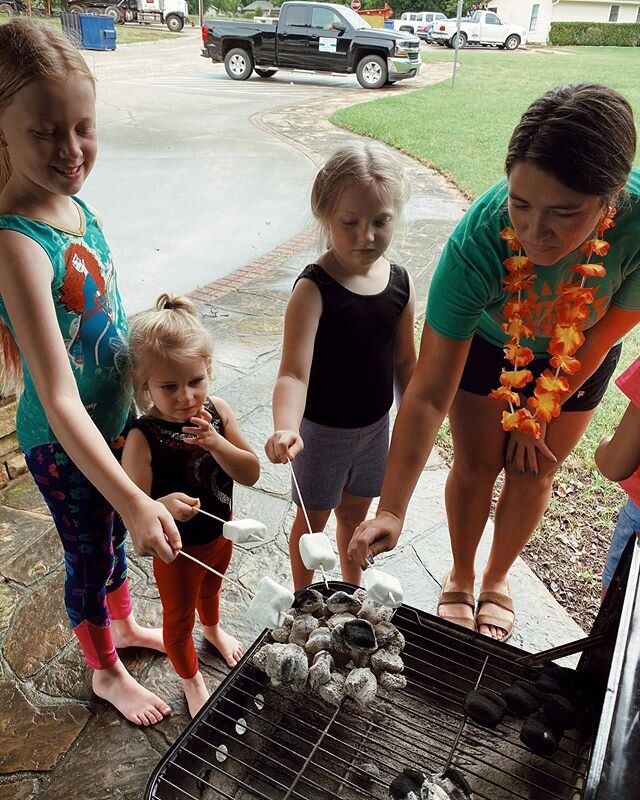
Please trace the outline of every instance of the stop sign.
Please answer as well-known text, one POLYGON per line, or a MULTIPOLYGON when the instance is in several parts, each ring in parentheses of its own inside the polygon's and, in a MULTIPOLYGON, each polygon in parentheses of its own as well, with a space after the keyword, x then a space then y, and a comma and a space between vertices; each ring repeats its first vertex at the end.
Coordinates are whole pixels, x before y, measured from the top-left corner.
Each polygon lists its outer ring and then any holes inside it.
POLYGON ((361 8, 361 0, 351 0, 351 8, 355 11, 359 11, 361 8))

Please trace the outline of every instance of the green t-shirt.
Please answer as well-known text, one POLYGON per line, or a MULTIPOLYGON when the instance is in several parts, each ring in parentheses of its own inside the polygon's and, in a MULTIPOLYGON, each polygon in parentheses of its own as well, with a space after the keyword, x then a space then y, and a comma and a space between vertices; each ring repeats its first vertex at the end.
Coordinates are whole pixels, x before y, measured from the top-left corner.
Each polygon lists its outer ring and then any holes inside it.
MULTIPOLYGON (((515 254, 499 236, 501 229, 511 225, 507 209, 508 189, 506 179, 502 179, 474 202, 451 235, 443 251, 430 286, 425 319, 433 329, 442 335, 455 340, 467 340, 476 333, 492 344, 503 348, 509 337, 500 328, 504 322, 503 305, 514 295, 507 295, 501 282, 507 273, 502 260, 515 254)), ((615 227, 607 231, 604 238, 611 245, 606 257, 592 256, 591 262, 604 264, 607 274, 602 278, 587 278, 585 286, 597 288, 595 299, 583 328, 591 328, 613 305, 629 310, 640 310, 640 168, 632 170, 627 186, 627 197, 621 205, 615 218, 615 227)), ((521 340, 522 345, 531 347, 536 357, 545 357, 553 324, 552 308, 561 285, 572 278, 577 282, 579 277, 567 269, 585 261, 585 257, 575 251, 552 266, 535 268, 537 280, 526 296, 534 301, 535 340, 521 340)))
MULTIPOLYGON (((80 230, 74 233, 54 228, 46 223, 15 215, 0 215, 0 228, 20 232, 38 243, 49 257, 53 270, 51 289, 59 327, 83 404, 106 440, 113 440, 122 432, 132 403, 131 393, 118 367, 125 350, 128 333, 128 324, 118 289, 112 258, 101 228, 95 217, 83 202, 74 198, 80 212, 81 223, 80 230)), ((24 389, 19 400, 16 420, 19 445, 25 451, 42 444, 58 442, 50 427, 27 365, 23 357, 24 389)), ((13 329, 4 302, 0 296, 0 315, 13 334, 13 329)))

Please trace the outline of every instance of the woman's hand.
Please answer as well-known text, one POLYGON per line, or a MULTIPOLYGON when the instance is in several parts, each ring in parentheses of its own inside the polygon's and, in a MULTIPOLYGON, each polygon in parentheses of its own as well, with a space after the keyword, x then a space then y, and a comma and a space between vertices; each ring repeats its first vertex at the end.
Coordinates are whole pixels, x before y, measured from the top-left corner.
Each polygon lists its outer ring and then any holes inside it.
POLYGON ((162 503, 172 516, 176 520, 184 522, 189 520, 196 515, 201 504, 199 498, 194 498, 182 492, 175 492, 158 499, 158 502, 162 503))
POLYGON ((348 547, 348 555, 350 559, 364 569, 369 565, 368 556, 374 557, 383 552, 391 550, 396 546, 402 530, 402 520, 390 512, 379 512, 375 519, 365 521, 356 528, 348 547))
POLYGON ((215 429, 212 424, 212 416, 204 407, 199 410, 198 414, 190 418, 191 425, 182 427, 183 433, 188 434, 190 438, 183 440, 188 444, 197 445, 210 452, 214 451, 222 436, 215 429))
POLYGON ((532 435, 524 434, 517 430, 511 432, 506 449, 505 466, 513 465, 520 474, 529 471, 534 476, 538 474, 538 453, 554 464, 558 461, 545 442, 547 426, 546 422, 540 421, 540 438, 536 439, 532 435))
POLYGON ((129 503, 127 508, 122 517, 124 523, 131 536, 135 552, 142 556, 155 556, 166 563, 170 563, 174 560, 182 546, 181 538, 171 514, 163 504, 150 498, 141 491, 129 503))
POLYGON ((299 432, 292 430, 278 430, 268 439, 265 445, 265 452, 267 456, 272 463, 286 463, 294 459, 304 449, 304 444, 299 432))

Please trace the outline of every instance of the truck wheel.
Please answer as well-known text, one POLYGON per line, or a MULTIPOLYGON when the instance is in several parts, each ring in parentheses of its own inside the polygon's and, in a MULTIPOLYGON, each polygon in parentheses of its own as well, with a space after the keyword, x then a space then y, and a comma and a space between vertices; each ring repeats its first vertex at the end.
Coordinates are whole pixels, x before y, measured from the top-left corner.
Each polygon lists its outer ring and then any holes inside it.
POLYGON ((519 47, 520 43, 520 37, 514 34, 506 38, 504 45, 504 49, 511 51, 515 50, 519 47))
POLYGON ((253 70, 253 60, 251 54, 243 48, 233 48, 226 54, 224 63, 226 72, 231 79, 236 80, 247 80, 250 76, 253 70))
POLYGON ((184 25, 184 19, 176 14, 170 14, 166 17, 165 22, 168 29, 173 32, 179 32, 183 29, 184 25))
POLYGON ((86 9, 82 6, 79 6, 75 5, 74 6, 70 8, 70 13, 75 14, 77 14, 86 13, 86 9))
POLYGON ((103 13, 107 16, 111 18, 116 25, 119 22, 122 14, 119 8, 114 5, 106 7, 103 13))
POLYGON ((386 83, 388 76, 388 72, 386 62, 382 57, 375 55, 367 55, 362 58, 358 64, 357 69, 357 80, 363 88, 372 89, 376 89, 382 87, 386 83))
POLYGON ((261 78, 269 78, 276 74, 278 70, 272 69, 265 69, 255 68, 256 74, 261 78))
POLYGON ((467 36, 462 32, 458 33, 460 34, 456 33, 451 39, 451 47, 454 48, 456 47, 456 40, 458 40, 458 44, 457 46, 461 49, 465 47, 467 43, 467 36))

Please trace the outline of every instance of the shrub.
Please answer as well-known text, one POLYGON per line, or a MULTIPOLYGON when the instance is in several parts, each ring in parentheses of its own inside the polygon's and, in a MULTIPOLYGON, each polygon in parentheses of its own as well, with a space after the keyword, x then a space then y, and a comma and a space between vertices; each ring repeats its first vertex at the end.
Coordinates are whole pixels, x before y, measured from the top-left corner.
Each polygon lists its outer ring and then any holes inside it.
POLYGON ((589 22, 552 22, 550 27, 549 40, 550 44, 560 46, 610 46, 635 47, 640 45, 640 23, 611 23, 589 22))

